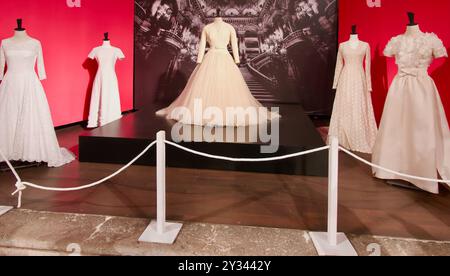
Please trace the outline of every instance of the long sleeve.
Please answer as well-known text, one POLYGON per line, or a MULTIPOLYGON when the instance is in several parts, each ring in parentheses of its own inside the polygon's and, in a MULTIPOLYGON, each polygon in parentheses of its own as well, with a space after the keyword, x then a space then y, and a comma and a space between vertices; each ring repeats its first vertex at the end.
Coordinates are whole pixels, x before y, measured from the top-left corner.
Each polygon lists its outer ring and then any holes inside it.
POLYGON ((342 71, 344 66, 344 61, 342 52, 342 48, 340 45, 338 51, 336 67, 335 72, 335 76, 333 85, 333 89, 337 89, 342 71))
POLYGON ((42 47, 40 42, 39 41, 38 50, 37 65, 38 75, 40 80, 44 80, 47 78, 44 64, 42 47))
POLYGON ((202 32, 202 33, 199 46, 198 54, 197 63, 202 63, 205 54, 206 48, 206 28, 204 28, 202 32))
POLYGON ((5 53, 3 45, 3 43, 0 47, 0 81, 3 80, 5 68, 6 60, 5 53))
POLYGON ((369 92, 372 92, 372 88, 371 71, 371 50, 369 45, 367 44, 366 50, 365 61, 365 70, 366 76, 367 88, 369 92))
POLYGON ((238 40, 236 32, 234 28, 232 26, 231 29, 231 40, 233 56, 234 56, 234 60, 236 64, 240 63, 240 57, 239 53, 238 40))

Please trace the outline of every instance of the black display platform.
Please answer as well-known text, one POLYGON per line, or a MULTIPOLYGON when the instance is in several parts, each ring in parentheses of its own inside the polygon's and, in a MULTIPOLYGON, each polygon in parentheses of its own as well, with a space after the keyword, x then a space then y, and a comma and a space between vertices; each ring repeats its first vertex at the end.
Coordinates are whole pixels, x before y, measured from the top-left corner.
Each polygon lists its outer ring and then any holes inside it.
MULTIPOLYGON (((79 138, 79 160, 83 162, 126 164, 144 149, 148 144, 156 139, 156 133, 161 130, 166 130, 167 140, 171 140, 172 127, 176 122, 167 120, 161 117, 156 116, 155 111, 159 108, 155 106, 125 116, 121 119, 106 126, 83 133, 79 138)), ((265 144, 261 142, 222 142, 218 143, 198 142, 183 142, 179 144, 191 149, 217 155, 244 158, 263 158, 288 154, 321 147, 325 145, 320 135, 309 118, 301 107, 297 105, 280 105, 280 112, 281 116, 279 133, 280 133, 279 150, 272 154, 261 154, 261 146, 265 144)), ((222 161, 196 156, 167 145, 167 164, 170 167, 242 171, 252 172, 315 176, 328 176, 328 155, 327 151, 312 154, 305 156, 279 161, 251 163, 222 161)), ((155 166, 155 147, 154 147, 135 164, 155 166)))

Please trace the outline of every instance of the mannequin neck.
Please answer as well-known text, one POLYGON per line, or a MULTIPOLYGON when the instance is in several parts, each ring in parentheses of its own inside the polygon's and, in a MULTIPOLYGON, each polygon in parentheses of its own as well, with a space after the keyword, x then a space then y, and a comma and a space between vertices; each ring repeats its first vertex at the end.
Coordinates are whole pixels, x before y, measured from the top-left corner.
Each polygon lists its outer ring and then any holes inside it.
POLYGON ((223 21, 222 17, 216 17, 215 19, 214 17, 214 22, 223 22, 223 21))
POLYGON ((357 34, 351 34, 350 37, 350 41, 359 41, 359 35, 357 34))
POLYGON ((23 31, 15 31, 14 36, 14 40, 21 41, 29 39, 29 37, 26 31, 25 30, 23 31))
POLYGON ((422 34, 422 32, 419 25, 415 25, 413 26, 407 26, 406 35, 411 36, 415 36, 421 34, 422 34))
POLYGON ((360 40, 359 39, 359 38, 358 34, 352 34, 350 37, 349 44, 350 42, 350 47, 354 49, 358 48, 360 40))
POLYGON ((111 47, 111 42, 109 40, 105 40, 104 39, 103 44, 102 46, 109 47, 111 47))

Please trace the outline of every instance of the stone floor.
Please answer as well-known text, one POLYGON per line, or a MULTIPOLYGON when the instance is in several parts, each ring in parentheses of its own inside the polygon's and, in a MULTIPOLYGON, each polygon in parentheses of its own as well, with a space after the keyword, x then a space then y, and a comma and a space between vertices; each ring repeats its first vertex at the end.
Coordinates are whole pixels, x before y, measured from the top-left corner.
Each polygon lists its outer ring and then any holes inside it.
MULTIPOLYGON (((0 217, 0 255, 83 255, 182 256, 208 256, 212 255, 225 256, 303 256, 317 255, 316 251, 308 233, 304 231, 296 230, 256 227, 234 226, 199 223, 186 223, 174 245, 146 244, 136 242, 150 221, 144 219, 91 215, 85 215, 62 213, 40 212, 23 209, 19 210, 15 209, 0 217)), ((414 256, 431 255, 450 255, 450 242, 425 241, 369 236, 358 236, 350 235, 349 238, 360 256, 373 255, 377 256, 404 255, 414 256)))

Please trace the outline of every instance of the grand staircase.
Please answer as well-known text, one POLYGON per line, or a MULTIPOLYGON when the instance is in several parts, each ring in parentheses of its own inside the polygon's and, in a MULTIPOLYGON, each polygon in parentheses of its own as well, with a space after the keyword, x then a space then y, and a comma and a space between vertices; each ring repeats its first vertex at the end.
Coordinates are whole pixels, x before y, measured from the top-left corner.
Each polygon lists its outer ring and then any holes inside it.
POLYGON ((263 103, 274 103, 277 101, 276 100, 272 93, 266 89, 264 85, 248 71, 247 67, 241 67, 240 69, 243 76, 253 96, 259 101, 263 103))

